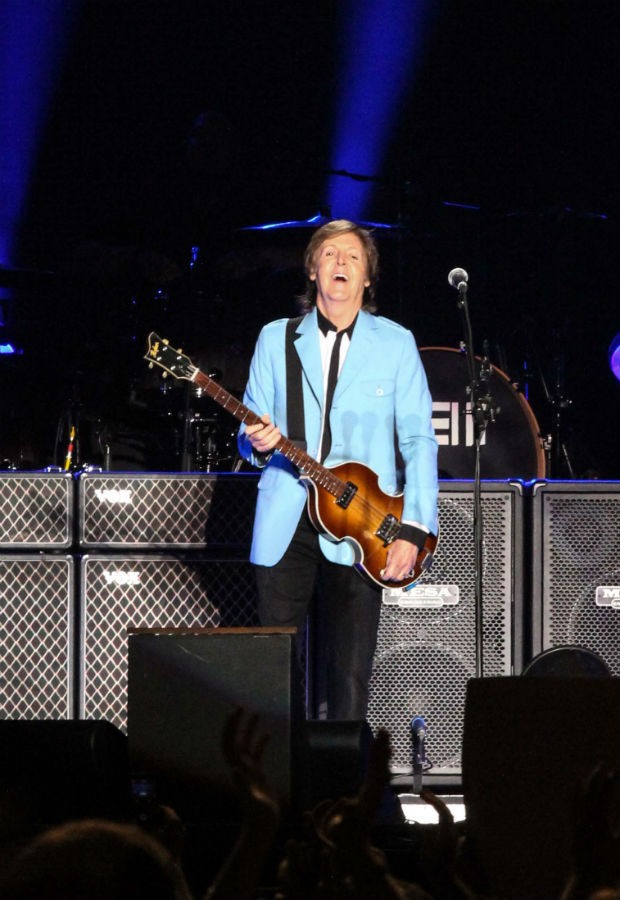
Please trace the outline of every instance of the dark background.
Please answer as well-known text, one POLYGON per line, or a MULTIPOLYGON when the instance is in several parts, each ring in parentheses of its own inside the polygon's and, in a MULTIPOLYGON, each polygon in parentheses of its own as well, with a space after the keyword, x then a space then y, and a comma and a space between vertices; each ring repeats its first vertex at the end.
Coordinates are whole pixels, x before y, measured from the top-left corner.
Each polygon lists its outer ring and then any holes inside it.
MULTIPOLYGON (((302 285, 299 264, 310 230, 242 231, 245 225, 311 217, 325 207, 325 171, 340 165, 329 153, 338 102, 348 94, 337 64, 347 38, 337 2, 210 2, 206 0, 91 0, 79 12, 31 185, 20 238, 21 274, 10 310, 10 327, 24 355, 0 362, 2 429, 0 457, 22 467, 62 463, 70 424, 79 424, 75 462, 98 464, 103 443, 111 443, 116 467, 178 467, 185 404, 202 420, 200 439, 228 443, 230 424, 177 385, 165 393, 142 359, 147 331, 161 329, 207 370, 218 370, 228 389, 241 392, 253 343, 261 323, 294 312, 293 296, 302 285), (192 246, 200 247, 197 267, 189 268, 192 246)), ((619 384, 610 373, 606 350, 620 326, 618 311, 618 5, 616 0, 445 1, 435 5, 437 15, 426 54, 408 98, 402 103, 385 161, 372 175, 376 191, 365 218, 400 226, 381 232, 380 311, 412 328, 420 346, 456 347, 464 333, 447 272, 459 265, 470 273, 469 303, 476 353, 487 340, 492 361, 526 390, 542 431, 553 432, 560 408, 560 434, 570 464, 553 473, 562 476, 620 478, 619 384)))

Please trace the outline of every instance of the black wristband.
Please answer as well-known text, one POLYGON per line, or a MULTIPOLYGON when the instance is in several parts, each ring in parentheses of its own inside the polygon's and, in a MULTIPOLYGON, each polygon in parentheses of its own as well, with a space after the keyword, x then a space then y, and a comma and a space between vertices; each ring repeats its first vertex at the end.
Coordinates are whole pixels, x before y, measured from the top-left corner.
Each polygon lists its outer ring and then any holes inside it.
POLYGON ((399 539, 402 539, 414 544, 421 550, 424 546, 425 542, 429 534, 422 529, 410 524, 401 524, 398 536, 399 539))

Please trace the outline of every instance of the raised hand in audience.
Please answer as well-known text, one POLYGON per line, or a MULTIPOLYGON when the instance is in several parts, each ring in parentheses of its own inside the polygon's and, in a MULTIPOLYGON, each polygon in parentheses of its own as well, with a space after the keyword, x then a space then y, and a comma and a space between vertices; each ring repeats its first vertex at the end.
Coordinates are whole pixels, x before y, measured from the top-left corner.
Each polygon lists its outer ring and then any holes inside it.
POLYGON ((228 718, 224 727, 221 743, 223 755, 229 765, 233 780, 241 795, 243 816, 240 834, 232 850, 206 894, 207 900, 251 900, 255 895, 265 861, 271 849, 281 821, 281 808, 267 781, 263 765, 263 754, 270 736, 260 731, 259 716, 238 708, 228 718))
POLYGON ((586 780, 582 789, 575 815, 573 853, 573 869, 560 900, 586 900, 603 889, 620 889, 620 770, 597 765, 586 780))

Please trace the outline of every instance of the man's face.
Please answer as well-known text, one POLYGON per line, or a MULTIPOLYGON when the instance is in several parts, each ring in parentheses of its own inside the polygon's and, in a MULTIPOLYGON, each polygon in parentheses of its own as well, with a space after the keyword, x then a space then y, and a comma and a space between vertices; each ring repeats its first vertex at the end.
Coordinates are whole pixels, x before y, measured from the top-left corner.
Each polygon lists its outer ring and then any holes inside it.
POLYGON ((358 308, 362 306, 364 290, 369 285, 367 256, 361 239, 352 231, 326 239, 320 246, 315 259, 315 269, 310 275, 311 280, 315 280, 317 287, 317 303, 320 307, 326 302, 350 302, 358 308))

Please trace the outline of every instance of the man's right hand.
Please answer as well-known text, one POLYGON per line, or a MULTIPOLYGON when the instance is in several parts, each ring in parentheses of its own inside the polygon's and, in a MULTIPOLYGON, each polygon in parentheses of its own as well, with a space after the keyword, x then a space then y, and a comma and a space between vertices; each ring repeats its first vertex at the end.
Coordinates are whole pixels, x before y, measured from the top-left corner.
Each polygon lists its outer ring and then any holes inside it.
POLYGON ((266 414, 261 417, 262 423, 246 426, 245 433, 251 444, 255 452, 261 454, 267 454, 273 451, 279 442, 282 436, 279 428, 271 423, 270 416, 266 414))

